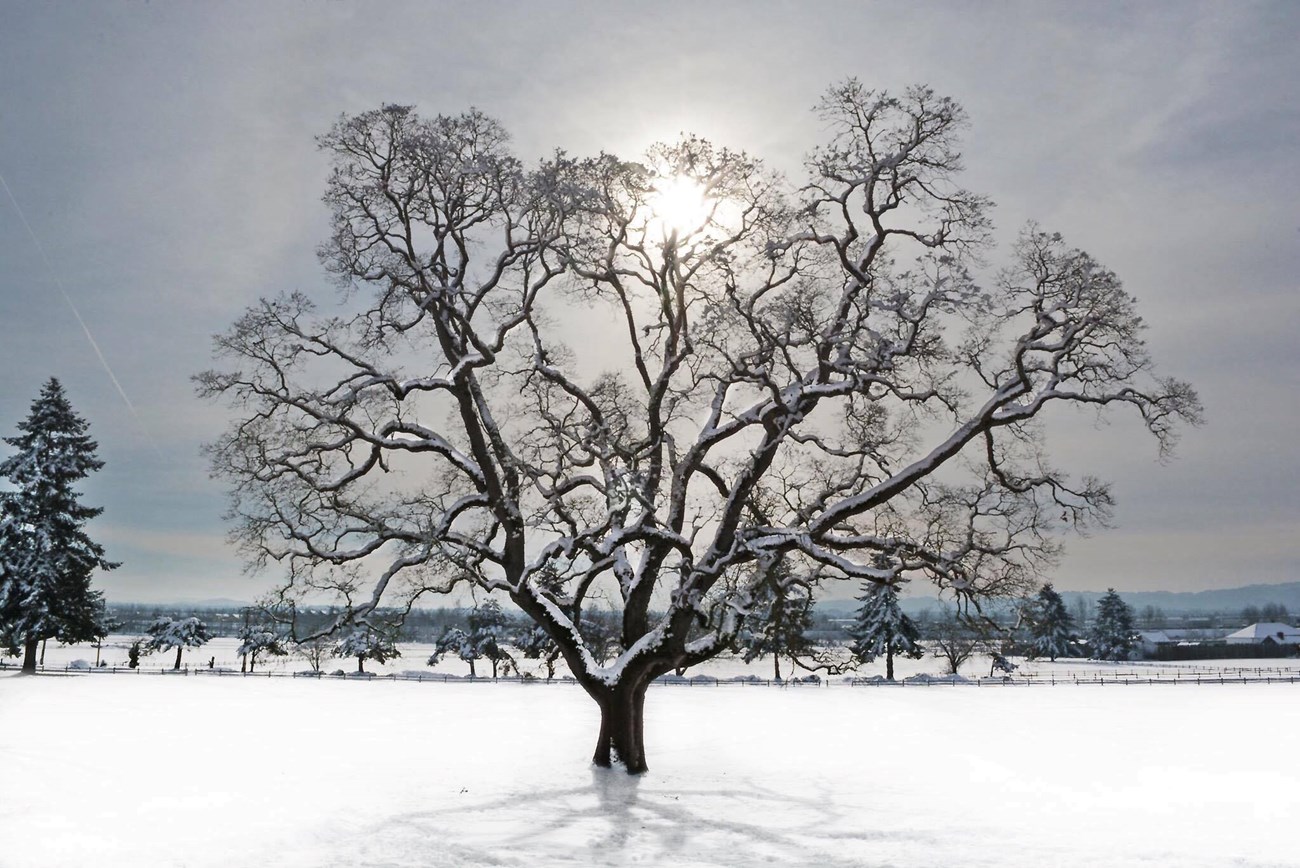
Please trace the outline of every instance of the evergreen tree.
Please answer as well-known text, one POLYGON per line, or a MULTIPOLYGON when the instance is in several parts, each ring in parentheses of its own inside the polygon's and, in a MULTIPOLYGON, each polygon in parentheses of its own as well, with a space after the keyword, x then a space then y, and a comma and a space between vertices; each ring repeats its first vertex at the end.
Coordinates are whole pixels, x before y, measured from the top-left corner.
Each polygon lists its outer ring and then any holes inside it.
POLYGON ((1118 661, 1131 659, 1139 638, 1133 624, 1133 610, 1113 589, 1109 589, 1097 604, 1096 615, 1089 636, 1092 657, 1096 659, 1118 661))
POLYGON ((91 575, 95 569, 110 570, 119 565, 104 559, 105 550, 86 535, 84 524, 103 510, 82 505, 73 485, 104 465, 95 455, 97 444, 87 435, 87 423, 74 412, 57 379, 51 378, 32 405, 29 416, 19 424, 19 435, 2 439, 18 453, 0 462, 0 474, 13 488, 0 494, 0 640, 11 653, 24 652, 23 672, 35 672, 37 646, 49 637, 67 643, 98 640, 107 634, 107 618, 102 593, 90 587, 91 575))
POLYGON ((175 620, 163 617, 154 621, 147 630, 149 637, 145 645, 149 651, 165 651, 175 648, 177 653, 173 669, 180 670, 183 652, 186 647, 200 647, 213 638, 205 623, 196 617, 175 620))
POLYGON ((812 644, 804 634, 811 627, 813 599, 806 587, 787 587, 777 582, 762 586, 754 607, 737 639, 744 661, 748 663, 772 654, 774 662, 774 678, 781 681, 780 657, 785 656, 795 659, 812 651, 812 644))
POLYGON ((853 624, 848 631, 853 640, 850 649, 854 659, 860 663, 870 662, 883 654, 886 658, 886 678, 894 681, 893 657, 897 654, 917 659, 924 653, 919 643, 920 635, 916 624, 902 611, 893 585, 868 584, 863 587, 864 594, 858 598, 864 605, 856 612, 853 624))
POLYGON ((1025 609, 1031 638, 1029 652, 1031 658, 1047 656, 1053 661, 1059 656, 1069 656, 1071 649, 1071 639, 1074 623, 1060 594, 1055 591, 1051 583, 1046 583, 1025 609))
POLYGON ((137 639, 128 647, 128 659, 127 664, 129 669, 135 669, 139 667, 142 650, 142 645, 145 640, 137 639))

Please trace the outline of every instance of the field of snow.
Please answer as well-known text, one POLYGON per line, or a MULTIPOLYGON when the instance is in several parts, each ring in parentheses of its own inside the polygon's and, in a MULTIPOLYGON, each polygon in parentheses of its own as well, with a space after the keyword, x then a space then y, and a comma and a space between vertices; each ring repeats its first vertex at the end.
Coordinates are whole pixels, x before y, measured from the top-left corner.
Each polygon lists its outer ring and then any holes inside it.
POLYGON ((907 690, 653 687, 647 704, 650 773, 638 779, 589 767, 596 722, 595 705, 574 685, 114 676, 3 675, 0 687, 0 868, 260 865, 268 868, 605 865, 1046 866, 1239 866, 1300 865, 1293 824, 1300 811, 1300 756, 1291 747, 1300 711, 1300 685, 1076 686, 907 690))

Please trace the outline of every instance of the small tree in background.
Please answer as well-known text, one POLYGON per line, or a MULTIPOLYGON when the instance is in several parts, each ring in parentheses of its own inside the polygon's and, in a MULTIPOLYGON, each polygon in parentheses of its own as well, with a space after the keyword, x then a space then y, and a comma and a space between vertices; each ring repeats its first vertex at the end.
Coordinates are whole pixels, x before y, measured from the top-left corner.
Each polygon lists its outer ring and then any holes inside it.
POLYGON ((886 659, 886 678, 894 681, 893 657, 897 654, 916 659, 922 658, 924 652, 920 645, 919 627, 901 610, 894 586, 867 584, 863 588, 864 594, 856 599, 864 603, 855 615, 854 622, 848 631, 853 640, 850 650, 854 660, 860 663, 869 663, 883 654, 886 659))
POLYGON ((321 634, 311 636, 294 643, 294 651, 309 663, 313 672, 320 672, 324 661, 331 653, 335 645, 333 638, 327 634, 321 634))
POLYGON ((449 654, 453 654, 458 658, 469 665, 471 678, 477 677, 476 668, 476 661, 482 656, 466 631, 458 627, 449 627, 444 632, 435 642, 434 649, 427 662, 431 666, 436 665, 449 654))
POLYGON ((1269 603, 1264 605, 1260 612, 1262 620, 1268 622, 1286 622, 1289 617, 1289 613, 1285 605, 1276 603, 1269 603))
POLYGON ((128 648, 128 655, 127 666, 131 669, 135 669, 139 667, 142 653, 142 646, 145 640, 141 639, 136 639, 128 648))
POLYGON ((1112 588, 1097 603, 1096 614, 1089 636, 1091 656, 1098 660, 1121 661, 1131 659, 1140 639, 1133 625, 1133 610, 1112 588))
POLYGON ((435 642, 435 649, 428 661, 428 665, 435 665, 449 653, 453 653, 460 659, 469 664, 471 677, 477 677, 476 660, 486 659, 492 664, 492 678, 498 678, 503 665, 507 674, 513 666, 513 659, 506 649, 506 638, 511 627, 510 620, 496 599, 488 599, 484 603, 475 605, 467 617, 468 631, 455 627, 450 628, 435 642))
POLYGON ((1074 630, 1074 623, 1061 596, 1055 591, 1051 583, 1046 583, 1024 609, 1030 635, 1029 652, 1028 657, 1033 658, 1047 656, 1054 662, 1058 656, 1069 656, 1071 651, 1071 641, 1074 630))
POLYGON ((931 625, 930 639, 934 656, 945 661, 950 674, 957 675, 960 666, 985 647, 985 636, 983 631, 969 618, 957 612, 947 611, 931 625))
POLYGON ((386 631, 379 630, 369 625, 358 625, 341 638, 331 652, 337 657, 357 657, 359 674, 364 674, 364 660, 369 659, 381 665, 386 661, 401 656, 390 634, 386 631))
POLYGON ((184 648, 199 648, 213 638, 204 622, 196 617, 182 619, 158 618, 147 630, 149 637, 146 641, 147 651, 165 651, 176 648, 176 656, 173 670, 180 670, 184 648))
POLYGON ((14 490, 0 493, 0 641, 13 653, 24 652, 22 672, 35 673, 38 645, 51 637, 68 644, 99 640, 109 632, 102 593, 90 587, 93 570, 111 570, 119 565, 105 559, 103 547, 91 540, 83 528, 86 522, 102 513, 102 509, 83 506, 73 485, 104 465, 95 455, 97 444, 87 435, 88 424, 74 412, 58 380, 51 377, 32 404, 28 417, 18 425, 19 435, 2 439, 18 453, 0 462, 0 477, 8 480, 14 490))
POLYGON ((259 655, 268 656, 285 656, 289 653, 285 646, 283 637, 270 628, 263 625, 253 624, 243 628, 239 635, 241 643, 236 652, 242 659, 241 672, 253 672, 259 655))
POLYGON ((737 638, 737 642, 746 664, 772 654, 775 680, 782 680, 780 660, 783 655, 797 664, 799 656, 810 654, 814 648, 805 633, 811 626, 814 601, 808 585, 789 583, 788 569, 782 565, 773 570, 775 581, 760 586, 754 606, 737 638))
POLYGON ((534 626, 525 629, 514 639, 513 643, 526 659, 542 660, 546 670, 546 677, 548 681, 553 680, 561 652, 559 647, 544 629, 538 626, 534 626))

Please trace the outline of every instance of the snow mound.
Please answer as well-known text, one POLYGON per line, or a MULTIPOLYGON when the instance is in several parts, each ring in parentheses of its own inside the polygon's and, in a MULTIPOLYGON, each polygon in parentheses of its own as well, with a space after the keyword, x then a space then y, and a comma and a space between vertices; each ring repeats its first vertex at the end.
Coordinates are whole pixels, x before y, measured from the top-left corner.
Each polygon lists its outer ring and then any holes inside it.
POLYGON ((922 673, 904 679, 907 683, 928 684, 968 684, 972 683, 969 679, 957 674, 952 674, 939 676, 922 673))

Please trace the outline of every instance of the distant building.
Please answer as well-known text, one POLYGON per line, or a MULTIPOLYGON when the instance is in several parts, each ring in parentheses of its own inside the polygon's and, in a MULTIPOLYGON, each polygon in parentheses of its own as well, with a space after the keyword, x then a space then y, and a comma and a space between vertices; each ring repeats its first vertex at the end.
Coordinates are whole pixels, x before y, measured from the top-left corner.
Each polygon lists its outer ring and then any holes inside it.
POLYGON ((1251 625, 1228 635, 1225 641, 1231 645, 1300 645, 1300 629, 1283 623, 1271 622, 1264 622, 1251 625))
POLYGON ((1149 656, 1155 653, 1159 648, 1177 644, 1177 640, 1171 638, 1165 630, 1149 630, 1139 632, 1142 656, 1149 656))

